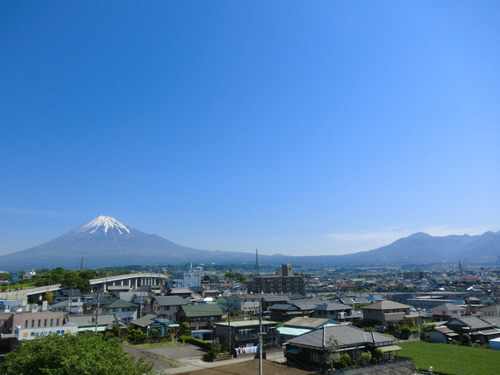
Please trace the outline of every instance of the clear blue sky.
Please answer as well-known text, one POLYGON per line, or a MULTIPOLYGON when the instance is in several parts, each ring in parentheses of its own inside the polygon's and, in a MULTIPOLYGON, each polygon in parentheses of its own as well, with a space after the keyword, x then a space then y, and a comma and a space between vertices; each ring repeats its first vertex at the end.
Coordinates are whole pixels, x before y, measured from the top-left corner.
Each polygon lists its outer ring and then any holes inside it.
POLYGON ((436 235, 500 231, 500 1, 481 1, 101 1, 2 1, 0 7, 0 253, 22 250, 54 238, 102 214, 111 216, 146 233, 155 233, 183 245, 210 250, 259 251, 264 254, 338 254, 375 248, 420 230, 436 235))

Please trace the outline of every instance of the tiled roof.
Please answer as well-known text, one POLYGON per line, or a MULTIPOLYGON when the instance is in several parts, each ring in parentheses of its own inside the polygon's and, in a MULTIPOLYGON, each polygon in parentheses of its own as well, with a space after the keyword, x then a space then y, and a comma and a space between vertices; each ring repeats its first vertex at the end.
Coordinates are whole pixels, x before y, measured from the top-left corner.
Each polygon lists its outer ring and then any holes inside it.
POLYGON ((138 319, 136 319, 131 322, 131 324, 136 325, 142 327, 146 327, 154 323, 155 322, 153 319, 158 316, 156 315, 152 314, 148 314, 138 319))
POLYGON ((190 303, 188 299, 183 298, 179 296, 157 296, 159 297, 155 297, 155 299, 160 306, 175 306, 186 305, 190 303))
POLYGON ((482 320, 490 324, 495 326, 496 328, 500 328, 500 317, 496 317, 484 316, 486 317, 481 317, 482 320))
POLYGON ((318 318, 301 317, 297 317, 290 320, 285 323, 285 326, 290 327, 313 328, 317 328, 323 326, 321 325, 330 324, 338 324, 328 319, 318 318))
POLYGON ((473 316, 461 316, 463 317, 451 319, 446 325, 449 327, 462 326, 466 326, 473 330, 483 329, 490 328, 494 328, 495 325, 483 319, 473 316))
MULTIPOLYGON (((86 327, 90 327, 95 326, 96 318, 96 314, 85 314, 83 315, 68 315, 67 317, 69 322, 77 324, 79 328, 86 327)), ((111 326, 116 323, 118 323, 118 320, 114 314, 97 314, 97 326, 111 326)))
POLYGON ((389 337, 376 332, 371 332, 363 331, 362 329, 347 325, 337 325, 333 326, 327 326, 302 335, 295 338, 290 339, 288 343, 303 346, 317 348, 322 348, 329 345, 329 343, 336 342, 341 347, 347 347, 371 344, 374 345, 392 345, 395 339, 389 337))
POLYGON ((315 311, 335 311, 352 310, 352 308, 353 307, 338 303, 325 303, 314 308, 315 311))
POLYGON ((132 303, 119 299, 118 299, 106 307, 108 309, 127 308, 135 308, 138 306, 132 303))
POLYGON ((219 315, 222 316, 223 312, 219 306, 214 304, 201 304, 199 305, 190 305, 182 306, 181 309, 183 310, 187 317, 196 317, 215 316, 219 315))
POLYGON ((321 304, 325 302, 323 301, 295 301, 294 300, 293 305, 297 307, 302 311, 314 310, 316 306, 320 305, 321 304))
POLYGON ((286 311, 297 310, 297 307, 291 304, 274 304, 268 308, 270 309, 268 310, 274 311, 278 311, 278 310, 282 311, 286 311))
POLYGON ((361 307, 361 309, 366 310, 384 310, 405 309, 409 309, 412 307, 411 306, 392 301, 378 301, 380 302, 372 303, 372 304, 361 307))

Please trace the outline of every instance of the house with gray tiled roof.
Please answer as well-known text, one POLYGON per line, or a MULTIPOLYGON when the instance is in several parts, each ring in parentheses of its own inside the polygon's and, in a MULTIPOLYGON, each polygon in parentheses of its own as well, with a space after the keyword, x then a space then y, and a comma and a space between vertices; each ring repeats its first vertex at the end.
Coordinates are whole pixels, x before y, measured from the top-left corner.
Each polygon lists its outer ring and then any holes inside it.
POLYGON ((443 326, 436 327, 430 332, 429 333, 429 342, 436 343, 444 343, 446 344, 453 340, 454 341, 460 341, 460 335, 451 329, 445 326, 446 325, 441 325, 443 326))
POLYGON ((287 342, 285 355, 289 362, 322 370, 331 370, 330 360, 332 352, 349 355, 353 359, 358 358, 362 352, 376 349, 380 349, 384 354, 384 358, 388 360, 394 357, 394 353, 402 349, 394 344, 395 339, 379 333, 363 331, 362 329, 348 325, 323 326, 324 327, 299 336, 291 339, 287 342))
POLYGON ((432 315, 434 319, 441 320, 448 320, 454 317, 464 315, 466 311, 466 308, 453 304, 449 303, 445 303, 432 309, 432 315))
MULTIPOLYGON (((342 311, 351 311, 350 315, 352 315, 352 307, 333 303, 327 303, 323 300, 315 299, 299 299, 297 300, 291 300, 287 303, 278 303, 269 307, 269 310, 272 320, 281 321, 286 321, 292 318, 303 316, 307 316, 321 318, 337 320, 337 314, 341 312, 335 309, 341 306, 342 311), (319 312, 320 310, 315 314, 315 310, 324 305, 333 309, 332 311, 326 310, 319 312), (335 310, 335 314, 331 312, 335 310), (335 315, 335 318, 332 316, 335 315)), ((325 308, 323 307, 319 309, 325 308)))
POLYGON ((411 306, 391 301, 379 301, 365 306, 361 307, 363 314, 363 320, 364 320, 372 324, 387 327, 389 323, 397 323, 402 321, 406 317, 410 317, 410 312, 411 306))
POLYGON ((148 314, 138 319, 134 320, 130 323, 133 327, 141 329, 144 333, 149 334, 152 329, 156 329, 159 330, 161 336, 164 336, 168 334, 169 330, 175 328, 179 327, 179 324, 162 317, 152 314, 148 314))
POLYGON ((319 318, 330 319, 342 322, 349 321, 358 320, 362 317, 357 314, 353 314, 354 309, 350 306, 338 303, 324 303, 315 307, 314 308, 311 316, 314 318, 319 318))
POLYGON ((177 317, 177 314, 181 306, 189 305, 191 300, 176 296, 158 296, 153 299, 151 304, 149 307, 149 311, 144 311, 147 313, 152 313, 157 315, 161 315, 171 320, 175 321, 177 317))
POLYGON ((446 323, 446 327, 459 334, 466 334, 470 335, 472 341, 483 343, 488 343, 489 340, 500 337, 500 319, 490 318, 481 318, 474 316, 461 316, 453 319, 446 323))
POLYGON ((138 306, 134 303, 118 299, 112 303, 102 308, 104 313, 113 313, 119 318, 121 322, 127 324, 131 321, 137 318, 138 306))
POLYGON ((280 321, 286 321, 292 318, 304 316, 308 315, 309 311, 305 312, 300 309, 296 305, 288 303, 282 304, 284 303, 278 303, 269 307, 270 315, 271 320, 280 321))

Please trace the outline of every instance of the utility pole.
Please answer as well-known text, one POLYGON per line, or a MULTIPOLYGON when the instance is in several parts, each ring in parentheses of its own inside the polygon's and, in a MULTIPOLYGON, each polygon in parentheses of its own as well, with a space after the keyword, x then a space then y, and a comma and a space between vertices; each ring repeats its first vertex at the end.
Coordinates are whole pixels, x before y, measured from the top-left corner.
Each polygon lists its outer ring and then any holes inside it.
POLYGON ((259 335, 258 333, 259 345, 258 349, 259 355, 259 375, 263 375, 263 347, 262 326, 262 298, 259 298, 259 335))
POLYGON ((231 335, 230 316, 230 301, 228 296, 226 300, 227 302, 227 310, 228 328, 228 349, 230 356, 232 356, 231 343, 231 335))
POLYGON ((98 314, 99 306, 100 294, 98 291, 97 296, 97 300, 95 314, 95 335, 97 335, 98 323, 98 314))

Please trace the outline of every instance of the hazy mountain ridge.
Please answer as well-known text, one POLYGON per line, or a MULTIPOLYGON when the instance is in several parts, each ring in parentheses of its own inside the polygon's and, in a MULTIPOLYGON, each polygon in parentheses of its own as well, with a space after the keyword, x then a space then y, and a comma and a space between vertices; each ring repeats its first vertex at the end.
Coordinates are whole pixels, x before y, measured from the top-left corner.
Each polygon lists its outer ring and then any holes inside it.
MULTIPOLYGON (((112 217, 100 216, 51 241, 26 250, 0 256, 0 269, 12 270, 16 269, 65 267, 66 268, 78 268, 83 257, 85 268, 124 266, 133 264, 150 265, 161 265, 195 263, 244 264, 255 264, 255 253, 201 250, 180 245, 154 234, 148 234, 127 226, 112 217)), ((423 233, 416 233, 385 246, 372 250, 343 255, 303 256, 292 256, 277 254, 271 256, 259 255, 259 260, 262 264, 273 265, 284 263, 292 263, 297 266, 345 266, 423 264, 449 262, 488 263, 498 263, 500 256, 500 232, 487 232, 481 235, 455 235, 436 237, 423 233)))

